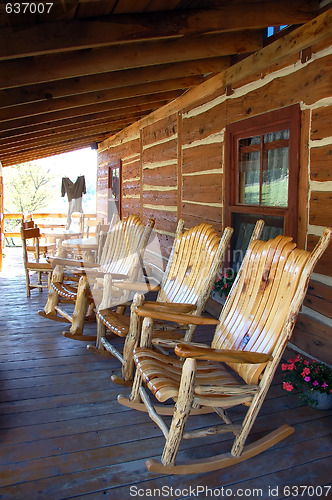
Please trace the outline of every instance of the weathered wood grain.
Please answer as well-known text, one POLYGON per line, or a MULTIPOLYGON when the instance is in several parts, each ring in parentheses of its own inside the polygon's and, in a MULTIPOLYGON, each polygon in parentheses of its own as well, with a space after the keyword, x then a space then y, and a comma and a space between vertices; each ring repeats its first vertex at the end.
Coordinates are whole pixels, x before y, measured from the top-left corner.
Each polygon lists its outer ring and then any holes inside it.
POLYGON ((297 321, 291 340, 292 343, 305 352, 318 359, 331 365, 332 363, 332 345, 331 341, 332 333, 332 328, 324 323, 305 314, 300 314, 297 321))
POLYGON ((182 170, 184 174, 189 173, 200 172, 208 170, 221 169, 222 167, 222 147, 223 143, 221 141, 213 143, 205 144, 187 148, 182 148, 183 162, 182 170))
MULTIPOLYGON (((332 245, 330 245, 327 249, 322 257, 315 267, 314 272, 328 276, 332 276, 332 268, 331 264, 332 260, 332 245)), ((307 240, 307 248, 310 252, 311 251, 317 243, 319 239, 316 235, 309 234, 307 240)))
POLYGON ((324 182, 325 181, 331 181, 332 177, 332 144, 327 145, 319 147, 312 147, 310 150, 310 174, 311 180, 324 182))
POLYGON ((332 226, 332 193, 323 191, 312 191, 310 196, 309 219, 309 223, 314 225, 323 226, 332 226))
POLYGON ((218 173, 215 174, 211 173, 211 174, 183 176, 183 202, 190 201, 194 201, 203 205, 206 203, 212 203, 217 204, 222 202, 222 195, 223 179, 222 174, 218 173))
POLYGON ((326 107, 319 108, 312 111, 311 134, 311 140, 319 140, 331 136, 332 118, 332 106, 324 106, 326 107))

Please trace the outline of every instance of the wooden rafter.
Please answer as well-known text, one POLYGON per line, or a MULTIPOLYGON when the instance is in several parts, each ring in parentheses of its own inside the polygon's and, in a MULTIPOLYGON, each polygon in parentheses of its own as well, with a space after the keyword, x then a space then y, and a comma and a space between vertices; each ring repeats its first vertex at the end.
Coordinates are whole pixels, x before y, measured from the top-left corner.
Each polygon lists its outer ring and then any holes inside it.
POLYGON ((107 89, 113 89, 125 87, 132 85, 146 84, 170 79, 217 73, 229 66, 230 62, 229 57, 222 57, 203 60, 192 61, 161 65, 121 71, 110 72, 76 78, 72 78, 46 83, 13 88, 0 91, 0 108, 12 106, 23 103, 43 101, 47 99, 58 98, 90 92, 96 92, 107 89))
POLYGON ((200 36, 177 40, 139 43, 82 51, 23 59, 18 64, 16 60, 4 61, 0 63, 0 88, 4 89, 24 85, 34 84, 107 72, 184 61, 204 59, 256 51, 262 47, 263 40, 262 31, 239 32, 200 36))
POLYGON ((202 33, 252 29, 261 29, 267 26, 273 26, 285 24, 297 24, 306 22, 316 15, 319 2, 308 0, 276 0, 272 2, 261 1, 253 3, 249 10, 246 2, 236 3, 230 2, 216 10, 199 10, 140 13, 128 15, 114 15, 94 20, 76 20, 51 23, 46 23, 21 30, 14 30, 10 28, 3 28, 0 34, 0 60, 94 48, 108 46, 121 43, 138 42, 186 36, 202 33))

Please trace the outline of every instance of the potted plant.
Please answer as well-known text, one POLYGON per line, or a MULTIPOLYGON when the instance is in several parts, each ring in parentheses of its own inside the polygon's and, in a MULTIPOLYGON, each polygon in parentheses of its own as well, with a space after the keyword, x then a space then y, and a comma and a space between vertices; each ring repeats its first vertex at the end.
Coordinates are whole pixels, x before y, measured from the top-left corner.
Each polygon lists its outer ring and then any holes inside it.
POLYGON ((291 392, 295 389, 301 390, 299 397, 307 404, 318 409, 327 409, 332 408, 332 369, 324 363, 313 360, 307 360, 299 354, 293 359, 289 359, 287 363, 282 364, 283 376, 283 387, 286 391, 291 392))
POLYGON ((236 276, 236 272, 231 268, 225 270, 223 274, 217 276, 217 277, 212 288, 212 296, 219 302, 223 304, 224 303, 235 280, 236 276))

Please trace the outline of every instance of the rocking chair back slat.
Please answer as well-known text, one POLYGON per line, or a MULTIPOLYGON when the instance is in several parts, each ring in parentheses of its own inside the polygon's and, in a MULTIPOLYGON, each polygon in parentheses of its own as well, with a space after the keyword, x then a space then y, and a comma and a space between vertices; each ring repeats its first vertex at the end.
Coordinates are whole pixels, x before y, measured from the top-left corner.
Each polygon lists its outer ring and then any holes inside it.
MULTIPOLYGON (((217 327, 212 345, 213 348, 224 349, 232 349, 271 354, 284 326, 288 311, 298 285, 298 281, 304 266, 310 255, 307 251, 295 249, 295 245, 289 237, 280 236, 267 242, 259 241, 254 241, 250 246, 236 282, 220 317, 220 323, 217 327)), ((249 384, 257 384, 258 379, 266 364, 235 364, 228 364, 249 384)))
POLYGON ((177 235, 174 243, 172 256, 170 258, 171 265, 166 271, 161 285, 161 289, 158 296, 158 300, 165 302, 180 303, 189 303, 196 304, 205 286, 207 281, 210 277, 210 273, 205 273, 205 269, 210 269, 216 255, 218 248, 220 239, 217 234, 211 226, 207 224, 202 224, 177 235), (205 280, 199 279, 200 276, 206 276, 205 280))

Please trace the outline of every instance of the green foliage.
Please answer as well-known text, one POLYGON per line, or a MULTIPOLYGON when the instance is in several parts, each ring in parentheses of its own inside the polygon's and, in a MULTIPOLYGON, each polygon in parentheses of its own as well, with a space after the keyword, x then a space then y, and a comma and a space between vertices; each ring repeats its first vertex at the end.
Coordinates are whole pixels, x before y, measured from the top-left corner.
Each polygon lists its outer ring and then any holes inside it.
POLYGON ((4 178, 5 194, 4 199, 5 205, 4 210, 8 213, 25 213, 36 212, 46 207, 55 196, 54 183, 54 178, 49 169, 43 168, 31 162, 4 169, 4 178))
POLYGON ((316 391, 321 393, 332 394, 332 369, 322 362, 317 362, 316 360, 310 361, 304 358, 300 355, 298 355, 293 359, 289 359, 287 363, 282 364, 282 369, 284 373, 283 378, 283 387, 286 391, 291 392, 295 389, 306 390, 301 396, 301 398, 304 402, 308 402, 306 394, 316 391))
POLYGON ((236 277, 236 272, 232 269, 231 268, 227 270, 226 269, 223 275, 217 277, 213 286, 212 290, 216 293, 220 295, 220 297, 226 296, 224 297, 228 298, 227 297, 236 277))

